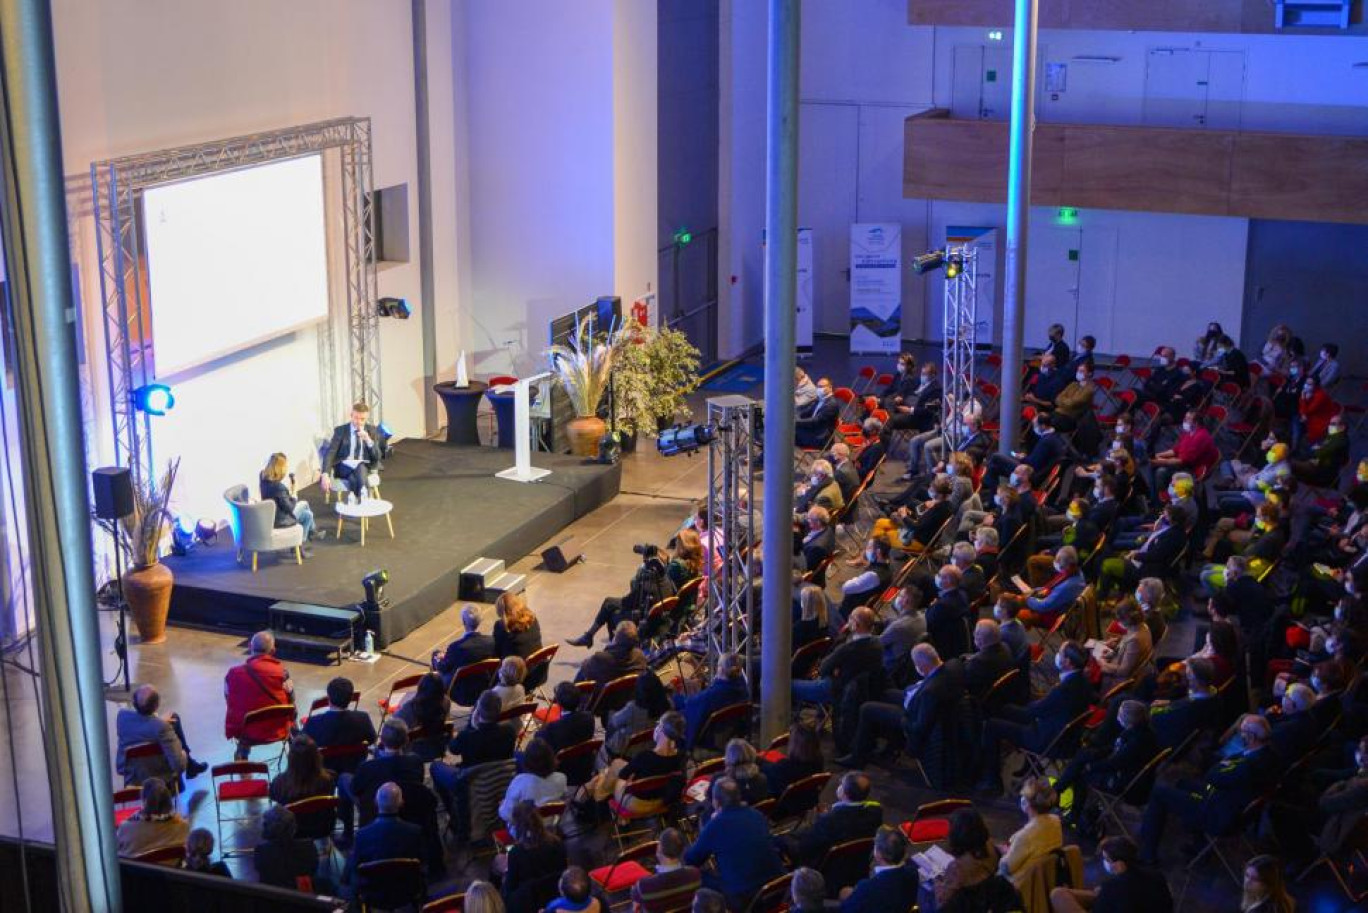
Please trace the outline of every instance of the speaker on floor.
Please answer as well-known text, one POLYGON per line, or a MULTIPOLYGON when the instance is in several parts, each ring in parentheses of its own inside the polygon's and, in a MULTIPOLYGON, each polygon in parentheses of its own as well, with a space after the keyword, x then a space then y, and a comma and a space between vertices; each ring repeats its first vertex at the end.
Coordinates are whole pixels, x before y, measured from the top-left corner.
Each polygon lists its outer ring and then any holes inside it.
POLYGON ((572 537, 568 537, 540 553, 545 568, 555 573, 564 573, 574 564, 584 561, 584 557, 574 542, 572 537))
POLYGON ((134 509, 131 471, 124 467, 102 467, 92 471, 92 479, 96 517, 105 520, 117 520, 132 514, 134 509))

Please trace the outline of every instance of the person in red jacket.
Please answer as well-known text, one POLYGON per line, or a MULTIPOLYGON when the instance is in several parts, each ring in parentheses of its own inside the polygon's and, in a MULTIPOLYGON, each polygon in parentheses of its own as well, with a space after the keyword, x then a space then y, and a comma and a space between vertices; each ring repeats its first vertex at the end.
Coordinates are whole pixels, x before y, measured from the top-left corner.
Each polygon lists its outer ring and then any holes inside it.
POLYGON ((246 760, 252 745, 277 741, 287 736, 293 725, 291 719, 247 724, 244 719, 252 711, 276 705, 294 704, 293 685, 288 671, 276 657, 274 637, 268 630, 254 634, 250 643, 250 654, 244 663, 229 669, 225 677, 224 691, 226 704, 225 738, 237 740, 236 760, 246 760))
POLYGON ((1153 455, 1149 464, 1155 474, 1152 483, 1154 491, 1161 491, 1168 487, 1168 478, 1176 471, 1186 471, 1199 478, 1216 467, 1220 460, 1220 453, 1212 436, 1205 426, 1203 417, 1196 410, 1189 410, 1184 416, 1181 433, 1173 448, 1153 455))
MULTIPOLYGON (((1301 396, 1298 405, 1299 418, 1303 429, 1302 438, 1306 444, 1315 444, 1325 437, 1331 419, 1341 411, 1341 406, 1322 388, 1315 376, 1308 376, 1304 382, 1301 396)), ((1300 439, 1293 442, 1300 443, 1300 439)))

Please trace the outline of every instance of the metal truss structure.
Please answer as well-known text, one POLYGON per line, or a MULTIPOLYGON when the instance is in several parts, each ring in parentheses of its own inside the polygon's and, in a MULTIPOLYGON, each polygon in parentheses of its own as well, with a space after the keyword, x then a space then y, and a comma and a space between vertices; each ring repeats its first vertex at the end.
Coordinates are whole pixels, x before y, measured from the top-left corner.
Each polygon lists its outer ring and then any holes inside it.
MULTIPOLYGON (((381 407, 372 196, 371 119, 341 118, 317 123, 92 163, 90 172, 100 270, 110 401, 117 463, 130 466, 136 484, 156 476, 148 418, 134 408, 132 393, 156 378, 146 257, 141 226, 141 193, 147 187, 337 149, 341 160, 341 213, 344 232, 350 397, 381 407)), ((326 388, 337 378, 331 320, 320 329, 320 371, 326 388)))
POLYGON ((708 513, 710 528, 720 533, 721 566, 709 578, 706 624, 708 635, 708 666, 715 671, 720 654, 732 652, 744 655, 749 670, 755 633, 751 626, 755 605, 753 547, 757 540, 753 497, 755 464, 758 454, 760 404, 744 396, 728 395, 707 400, 707 422, 716 432, 709 446, 708 461, 709 474, 708 513))
POLYGON ((973 401, 975 394, 975 353, 977 321, 977 248, 971 244, 946 250, 946 262, 961 264, 957 276, 945 276, 943 298, 943 329, 941 426, 946 456, 950 453, 950 438, 958 438, 963 434, 962 409, 973 401))

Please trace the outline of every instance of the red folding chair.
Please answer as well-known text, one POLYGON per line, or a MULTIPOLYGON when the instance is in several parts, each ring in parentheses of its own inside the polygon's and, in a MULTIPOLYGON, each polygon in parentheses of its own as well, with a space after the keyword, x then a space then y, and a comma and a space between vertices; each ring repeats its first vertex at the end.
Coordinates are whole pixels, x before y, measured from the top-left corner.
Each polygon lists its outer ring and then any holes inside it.
POLYGON ((428 902, 421 909, 421 913, 464 913, 465 892, 445 895, 428 902))
POLYGON ((113 795, 113 806, 116 828, 135 814, 141 809, 141 787, 127 787, 115 791, 113 795))
POLYGON ((542 690, 549 680, 549 667, 559 649, 560 643, 552 643, 533 652, 526 660, 527 672, 524 682, 526 688, 536 699, 543 700, 542 690))
MULTIPOLYGON (((125 750, 125 758, 131 760, 159 758, 164 756, 164 750, 159 742, 151 741, 138 743, 128 746, 125 750)), ((181 778, 175 776, 162 780, 173 795, 178 794, 181 788, 181 778)))
POLYGON ((700 728, 694 739, 693 754, 700 748, 706 748, 712 745, 718 733, 727 732, 732 729, 742 732, 749 731, 749 722, 752 705, 748 702, 738 702, 718 709, 711 713, 700 728))
MULTIPOLYGON (((307 724, 309 717, 318 711, 330 707, 330 699, 325 695, 314 700, 310 705, 309 710, 307 715, 299 721, 300 728, 307 724)), ((358 709, 361 696, 360 691, 354 690, 348 706, 353 710, 358 709)))
POLYGON ((903 822, 899 827, 910 843, 915 845, 937 843, 948 837, 951 816, 961 808, 972 808, 972 802, 967 799, 949 798, 922 804, 915 811, 913 817, 903 822))
POLYGON ((853 390, 862 392, 870 386, 874 382, 878 372, 876 367, 871 365, 864 365, 859 368, 855 377, 851 382, 850 386, 853 390))
POLYGON ((465 692, 470 682, 481 683, 473 688, 473 693, 482 693, 492 687, 502 661, 497 657, 492 657, 459 667, 453 674, 449 688, 448 693, 454 696, 457 692, 457 685, 461 685, 460 691, 465 692))
POLYGON ((382 713, 380 721, 382 725, 389 714, 394 712, 417 686, 425 673, 420 673, 400 678, 392 683, 387 697, 378 701, 378 705, 382 713))
POLYGON ((235 824, 255 820, 259 815, 255 810, 261 808, 263 803, 269 805, 269 766, 263 762, 238 761, 211 767, 211 789, 214 797, 218 843, 222 856, 250 853, 251 848, 231 847, 224 839, 224 822, 235 824), (225 809, 235 812, 240 808, 246 808, 242 813, 225 815, 225 809))
POLYGON ((647 860, 654 860, 658 845, 657 841, 653 840, 637 844, 620 852, 611 864, 590 870, 588 874, 592 881, 606 893, 612 895, 628 892, 640 881, 652 874, 652 870, 642 863, 647 860))
POLYGON ((244 730, 250 727, 275 725, 279 727, 277 737, 263 741, 250 741, 240 738, 239 743, 255 748, 279 744, 280 750, 270 762, 278 768, 283 759, 296 722, 297 710, 293 704, 279 704, 260 708, 248 712, 243 719, 244 730))
MULTIPOLYGON (((536 807, 537 813, 546 824, 548 831, 555 831, 559 824, 560 819, 567 807, 567 803, 563 801, 551 801, 536 807)), ((514 842, 510 832, 506 827, 495 830, 491 838, 498 852, 507 852, 514 842)))
POLYGON ((130 857, 137 862, 178 868, 185 857, 186 853, 184 844, 159 847, 130 857))

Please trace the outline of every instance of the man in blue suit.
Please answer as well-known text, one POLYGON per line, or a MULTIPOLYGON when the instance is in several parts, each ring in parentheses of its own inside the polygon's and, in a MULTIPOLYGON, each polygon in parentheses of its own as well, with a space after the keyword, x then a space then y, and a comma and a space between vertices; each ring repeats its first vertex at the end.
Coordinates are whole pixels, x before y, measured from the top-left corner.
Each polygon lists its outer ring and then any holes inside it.
POLYGON ((749 701, 749 693, 744 677, 744 665, 740 657, 733 653, 725 653, 719 659, 717 674, 713 682, 698 694, 687 697, 678 694, 674 700, 675 708, 684 714, 686 721, 685 746, 692 749, 695 740, 710 715, 721 708, 734 704, 749 701))
POLYGON ((1061 648, 1055 658, 1061 681, 1043 697, 1024 707, 1008 705, 999 709, 998 715, 988 721, 984 729, 983 748, 983 771, 980 786, 986 793, 998 794, 1002 792, 1000 747, 1003 741, 1032 752, 1043 752, 1071 722, 1088 709, 1094 698, 1094 689, 1083 673, 1089 654, 1078 642, 1068 641, 1061 648))
POLYGON ((773 844, 768 821, 764 815, 744 804, 739 786, 733 778, 722 776, 712 785, 712 797, 715 813, 683 856, 684 864, 702 868, 709 859, 715 859, 717 873, 704 871, 704 885, 725 895, 731 909, 744 909, 761 887, 782 873, 782 862, 773 844))
POLYGON ((422 829, 417 825, 404 821, 400 816, 403 803, 401 786, 393 782, 385 782, 375 793, 377 817, 369 824, 357 831, 355 844, 347 863, 344 880, 353 886, 357 895, 380 907, 403 906, 422 894, 422 884, 388 883, 367 877, 359 871, 364 863, 397 858, 422 859, 424 855, 422 829))
POLYGON ((829 378, 821 378, 818 382, 818 397, 810 408, 797 415, 795 419, 795 445, 801 447, 820 448, 826 445, 834 433, 841 409, 841 402, 834 397, 833 387, 829 378))
POLYGON ((1010 456, 992 454, 988 460, 981 490, 995 491, 1001 476, 1009 473, 1019 465, 1029 465, 1032 470, 1031 478, 1043 484, 1052 468, 1063 459, 1067 452, 1067 441, 1054 430, 1054 420, 1048 415, 1040 414, 1035 417, 1033 426, 1036 437, 1035 443, 1028 453, 1017 452, 1010 456))
POLYGON ((853 891, 840 905, 840 913, 887 913, 910 910, 918 899, 919 879, 917 868, 908 864, 908 841, 896 827, 882 826, 876 834, 874 842, 872 875, 857 884, 853 891))

